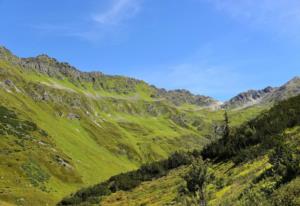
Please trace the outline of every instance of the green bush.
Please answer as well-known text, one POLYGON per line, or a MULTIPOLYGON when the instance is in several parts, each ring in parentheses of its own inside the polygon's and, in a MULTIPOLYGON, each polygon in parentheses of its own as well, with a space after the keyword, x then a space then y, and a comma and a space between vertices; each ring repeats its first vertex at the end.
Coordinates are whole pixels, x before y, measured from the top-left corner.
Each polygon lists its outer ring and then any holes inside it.
POLYGON ((130 190, 138 186, 144 181, 148 181, 154 178, 158 178, 167 175, 168 171, 181 166, 190 164, 194 158, 192 153, 175 152, 168 159, 164 160, 143 165, 138 170, 120 174, 112 177, 106 181, 92 187, 82 189, 69 197, 64 198, 58 205, 83 205, 88 203, 92 204, 93 203, 90 201, 101 200, 101 197, 121 190, 126 191, 130 190))

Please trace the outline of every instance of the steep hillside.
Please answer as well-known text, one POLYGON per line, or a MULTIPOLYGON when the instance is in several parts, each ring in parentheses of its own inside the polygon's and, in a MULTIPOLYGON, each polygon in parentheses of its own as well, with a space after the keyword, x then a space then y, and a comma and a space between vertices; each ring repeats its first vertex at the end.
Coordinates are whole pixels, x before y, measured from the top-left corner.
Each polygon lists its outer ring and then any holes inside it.
POLYGON ((187 177, 195 172, 195 164, 205 169, 205 173, 200 173, 195 177, 203 176, 204 180, 202 191, 204 200, 208 205, 239 205, 243 206, 250 205, 260 205, 264 206, 273 205, 283 206, 287 205, 292 206, 300 205, 300 186, 299 182, 300 174, 300 95, 279 103, 263 114, 235 129, 231 128, 229 133, 224 133, 223 137, 215 142, 206 146, 202 152, 195 152, 172 156, 167 161, 168 163, 175 160, 176 164, 172 164, 172 168, 161 162, 147 166, 149 168, 154 168, 158 170, 143 170, 143 176, 138 175, 139 171, 132 175, 128 174, 119 175, 112 178, 104 184, 82 190, 61 202, 60 205, 75 205, 89 205, 188 205, 199 205, 200 199, 199 192, 200 188, 196 187, 196 192, 191 191, 192 186, 197 185, 197 180, 187 186, 187 177), (114 189, 113 185, 120 185, 121 187, 114 189), (142 179, 150 174, 151 178, 142 179), (123 186, 126 185, 133 185, 129 188, 123 186), (197 160, 204 158, 205 162, 197 160))
POLYGON ((204 121, 198 119, 196 115, 179 110, 172 103, 149 97, 157 90, 141 81, 117 76, 107 76, 100 73, 83 73, 65 63, 58 62, 54 59, 44 55, 33 58, 22 59, 14 56, 9 51, 2 48, 0 62, 0 98, 1 111, 0 115, 1 127, 1 148, 0 187, 0 199, 12 203, 23 205, 52 205, 64 196, 80 187, 98 182, 118 173, 134 169, 143 163, 165 158, 172 152, 179 149, 188 149, 206 144, 209 140, 204 137, 205 129, 202 134, 198 132, 198 127, 203 127, 209 130, 209 125, 204 121))
POLYGON ((82 90, 86 92, 91 92, 109 95, 109 96, 114 95, 129 96, 138 99, 150 99, 156 101, 164 100, 177 106, 184 104, 190 104, 208 107, 217 103, 217 101, 210 97, 198 95, 194 95, 188 91, 184 90, 180 90, 168 91, 163 89, 159 89, 140 80, 119 76, 114 76, 106 75, 100 72, 82 72, 69 64, 64 62, 60 62, 55 59, 43 54, 33 58, 19 58, 11 53, 11 52, 4 47, 0 47, 0 59, 8 62, 16 66, 20 67, 28 72, 32 72, 60 80, 64 80, 72 84, 77 90, 82 90))
MULTIPOLYGON (((154 87, 142 81, 127 77, 106 75, 100 72, 82 72, 67 63, 60 62, 46 55, 41 55, 31 58, 19 58, 3 47, 0 47, 0 149, 0 198, 1 204, 36 205, 53 205, 64 197, 80 188, 86 187, 105 180, 119 173, 135 170, 143 164, 165 159, 174 152, 180 150, 186 151, 200 148, 214 140, 219 138, 223 129, 223 110, 217 109, 220 103, 212 98, 200 95, 194 95, 185 90, 168 91, 154 87)), ((267 109, 270 105, 258 105, 240 110, 228 110, 232 128, 238 126, 244 122, 255 117, 267 109)))
MULTIPOLYGON (((78 189, 104 180, 116 174, 138 168, 141 164, 156 161, 167 157, 176 150, 191 150, 195 148, 200 148, 218 136, 218 132, 221 127, 222 111, 211 111, 202 107, 207 107, 215 101, 208 97, 196 96, 186 91, 166 92, 149 85, 142 81, 120 76, 111 76, 96 72, 88 73, 80 71, 66 63, 62 63, 44 54, 34 58, 18 58, 7 49, 0 47, 0 126, 1 148, 0 157, 1 161, 0 172, 0 200, 7 203, 22 205, 52 205, 68 194, 78 189)), ((233 112, 229 115, 238 120, 232 124, 240 124, 241 117, 245 120, 259 114, 265 107, 249 109, 239 113, 233 112)))

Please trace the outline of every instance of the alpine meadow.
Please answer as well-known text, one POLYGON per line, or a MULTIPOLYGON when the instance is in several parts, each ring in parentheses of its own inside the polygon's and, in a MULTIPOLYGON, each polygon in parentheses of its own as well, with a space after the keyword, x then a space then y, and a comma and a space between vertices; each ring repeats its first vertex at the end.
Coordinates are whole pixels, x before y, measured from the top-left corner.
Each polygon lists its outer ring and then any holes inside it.
POLYGON ((1 18, 0 45, 0 206, 221 206, 300 206, 300 42, 298 37, 300 33, 299 2, 292 0, 257 1, 203 0, 172 1, 130 0, 46 1, 42 4, 36 1, 0 0, 1 18))

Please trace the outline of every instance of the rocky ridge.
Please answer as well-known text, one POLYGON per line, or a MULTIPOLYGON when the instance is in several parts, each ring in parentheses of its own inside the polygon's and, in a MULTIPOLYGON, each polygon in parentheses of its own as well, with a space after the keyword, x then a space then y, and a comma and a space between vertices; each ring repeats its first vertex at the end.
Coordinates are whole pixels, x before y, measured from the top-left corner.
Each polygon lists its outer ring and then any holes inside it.
POLYGON ((73 83, 76 86, 84 86, 80 83, 85 82, 93 83, 93 90, 102 90, 123 95, 127 95, 137 93, 138 87, 142 85, 144 87, 150 98, 164 100, 168 101, 176 106, 180 106, 184 104, 190 104, 205 107, 214 106, 219 102, 210 97, 201 95, 195 95, 186 90, 172 90, 168 91, 164 89, 160 89, 146 83, 146 82, 132 78, 120 76, 107 75, 100 72, 82 72, 68 63, 64 62, 60 62, 56 59, 52 58, 45 54, 39 55, 36 57, 24 58, 20 58, 11 53, 9 50, 4 47, 0 47, 0 59, 4 60, 19 66, 24 69, 37 72, 42 75, 46 75, 52 78, 56 78, 61 80, 66 79, 73 83))
POLYGON ((300 77, 295 77, 289 81, 285 84, 279 87, 266 87, 265 89, 259 90, 251 90, 239 94, 223 104, 221 107, 225 109, 245 108, 253 105, 257 105, 270 104, 278 102, 289 98, 300 94, 300 77))

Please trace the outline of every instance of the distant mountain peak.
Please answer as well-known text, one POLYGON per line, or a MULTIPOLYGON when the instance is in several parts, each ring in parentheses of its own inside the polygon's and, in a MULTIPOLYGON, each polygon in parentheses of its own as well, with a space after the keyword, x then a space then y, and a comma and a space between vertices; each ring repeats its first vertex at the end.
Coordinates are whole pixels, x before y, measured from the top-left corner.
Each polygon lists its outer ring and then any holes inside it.
POLYGON ((228 109, 233 108, 241 108, 259 104, 265 104, 272 103, 284 100, 286 99, 297 95, 300 94, 300 76, 296 76, 283 85, 279 87, 266 87, 265 89, 259 90, 250 90, 241 93, 231 99, 223 104, 222 108, 228 109))
POLYGON ((300 76, 296 76, 293 78, 284 85, 286 85, 300 82, 300 76))
POLYGON ((17 58, 10 50, 3 46, 0 46, 0 59, 3 59, 7 61, 15 62, 17 58))
POLYGON ((0 46, 0 53, 7 53, 12 54, 10 50, 3 46, 0 46))
POLYGON ((245 107, 253 105, 258 103, 266 96, 276 90, 277 89, 269 86, 261 90, 249 90, 245 92, 243 92, 232 98, 228 101, 223 104, 222 107, 225 108, 230 108, 245 107))

